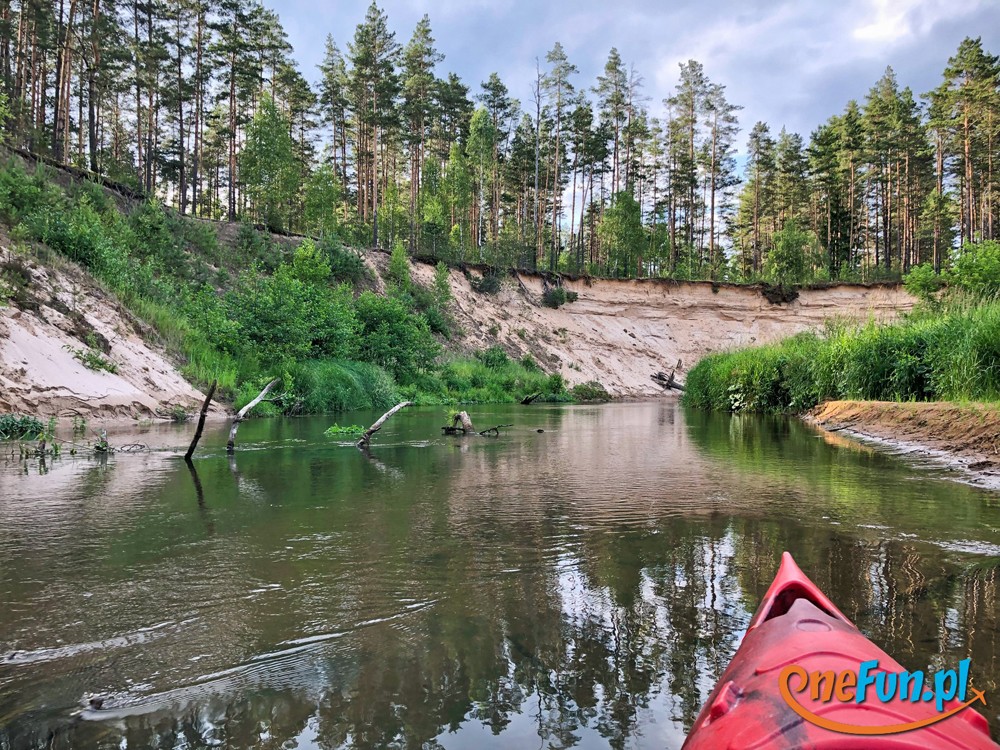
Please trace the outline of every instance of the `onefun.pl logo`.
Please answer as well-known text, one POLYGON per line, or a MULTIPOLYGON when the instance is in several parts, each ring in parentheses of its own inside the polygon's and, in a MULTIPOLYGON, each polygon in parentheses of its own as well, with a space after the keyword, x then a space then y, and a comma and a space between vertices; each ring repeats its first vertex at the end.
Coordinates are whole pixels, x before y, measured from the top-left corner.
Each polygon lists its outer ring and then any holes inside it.
POLYGON ((797 664, 786 666, 779 675, 779 684, 782 697, 797 714, 814 725, 836 732, 855 735, 885 735, 902 733, 935 724, 956 714, 977 702, 986 703, 984 693, 969 685, 970 658, 960 662, 957 670, 949 669, 926 675, 922 671, 906 672, 888 672, 880 670, 878 660, 863 661, 857 670, 810 672, 797 664), (834 702, 862 704, 873 700, 883 703, 899 700, 914 703, 933 703, 936 713, 921 720, 893 725, 869 726, 846 724, 818 715, 800 703, 796 696, 807 692, 812 701, 824 704, 834 702), (945 711, 945 704, 953 701, 959 702, 945 711))

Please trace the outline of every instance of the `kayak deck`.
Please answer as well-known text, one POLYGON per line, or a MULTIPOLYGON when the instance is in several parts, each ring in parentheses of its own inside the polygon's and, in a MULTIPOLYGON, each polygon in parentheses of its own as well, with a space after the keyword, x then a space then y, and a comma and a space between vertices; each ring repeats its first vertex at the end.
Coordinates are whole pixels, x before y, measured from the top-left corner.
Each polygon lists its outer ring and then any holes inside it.
MULTIPOLYGON (((696 720, 683 750, 756 750, 763 747, 778 750, 947 750, 962 748, 1000 750, 990 738, 987 720, 970 707, 928 726, 894 734, 860 735, 843 733, 806 720, 782 697, 779 678, 785 668, 796 664, 808 673, 828 673, 830 690, 835 676, 849 669, 856 673, 863 661, 878 660, 880 671, 891 673, 904 672, 904 668, 864 636, 801 570, 786 551, 777 575, 751 621, 743 641, 696 720)), ((852 700, 837 700, 808 689, 793 696, 806 712, 841 727, 883 727, 935 721, 940 715, 932 702, 913 702, 897 697, 886 703, 874 699, 874 690, 863 704, 852 700)), ((946 711, 960 708, 958 701, 945 702, 946 711)))

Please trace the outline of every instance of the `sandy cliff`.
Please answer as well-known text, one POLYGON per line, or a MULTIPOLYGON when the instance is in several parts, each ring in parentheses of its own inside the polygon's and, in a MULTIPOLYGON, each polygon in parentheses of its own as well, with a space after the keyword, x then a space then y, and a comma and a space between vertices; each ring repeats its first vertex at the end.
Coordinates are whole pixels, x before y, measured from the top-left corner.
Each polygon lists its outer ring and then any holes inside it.
MULTIPOLYGON (((457 321, 463 332, 458 343, 468 351, 499 343, 513 355, 532 354, 544 367, 562 373, 570 384, 598 380, 614 395, 643 397, 663 392, 649 377, 657 371, 670 371, 680 361, 680 377, 705 354, 735 347, 774 341, 805 330, 818 330, 831 318, 890 320, 913 306, 915 300, 899 286, 838 285, 823 289, 804 290, 791 303, 771 304, 757 288, 712 285, 706 282, 670 282, 662 280, 581 280, 564 282, 565 289, 578 293, 578 299, 554 310, 541 305, 544 278, 525 274, 505 280, 503 290, 492 296, 475 293, 462 271, 450 273, 457 321)), ((422 284, 432 283, 433 266, 416 264, 412 274, 422 284)))
MULTIPOLYGON (((469 353, 498 343, 515 357, 531 354, 545 369, 562 373, 570 384, 597 380, 616 396, 646 397, 663 392, 649 377, 657 371, 671 371, 679 360, 681 377, 704 354, 737 346, 771 341, 808 329, 817 329, 833 317, 890 319, 912 306, 914 300, 899 287, 836 286, 820 290, 805 290, 791 303, 771 304, 758 289, 697 283, 596 280, 565 281, 566 289, 578 293, 578 300, 554 310, 541 305, 544 278, 526 273, 505 278, 500 292, 490 296, 475 292, 466 274, 456 269, 450 275, 454 298, 453 311, 460 332, 448 346, 458 353, 469 353)), ((0 264, 14 263, 24 277, 23 299, 0 309, 0 412, 24 412, 45 416, 150 417, 176 403, 192 409, 204 396, 187 382, 147 327, 128 313, 116 299, 76 265, 56 257, 45 265, 0 248, 0 264), (88 369, 73 353, 88 348, 117 367, 117 373, 88 369)), ((415 262, 411 271, 416 282, 431 285, 434 266, 415 262)), ((365 259, 375 269, 385 269, 389 256, 374 252, 365 259)))
POLYGON ((0 413, 16 412, 47 416, 144 417, 175 404, 191 408, 205 397, 185 380, 175 365, 151 339, 151 330, 135 319, 88 274, 72 263, 58 260, 44 265, 0 248, 0 264, 13 264, 20 282, 24 282, 17 304, 0 307, 0 413), (89 350, 115 366, 117 373, 86 368, 73 352, 89 350))

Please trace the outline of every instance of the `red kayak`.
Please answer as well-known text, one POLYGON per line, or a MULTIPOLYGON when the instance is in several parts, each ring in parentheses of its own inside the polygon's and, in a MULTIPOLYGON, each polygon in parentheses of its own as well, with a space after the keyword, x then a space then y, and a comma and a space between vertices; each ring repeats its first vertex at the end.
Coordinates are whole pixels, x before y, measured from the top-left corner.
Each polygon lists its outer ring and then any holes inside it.
POLYGON ((800 570, 788 552, 784 553, 779 571, 752 620, 743 641, 696 720, 682 750, 941 750, 945 749, 1000 750, 990 738, 988 722, 971 705, 985 705, 984 695, 968 682, 968 661, 936 673, 910 673, 864 636, 800 570))

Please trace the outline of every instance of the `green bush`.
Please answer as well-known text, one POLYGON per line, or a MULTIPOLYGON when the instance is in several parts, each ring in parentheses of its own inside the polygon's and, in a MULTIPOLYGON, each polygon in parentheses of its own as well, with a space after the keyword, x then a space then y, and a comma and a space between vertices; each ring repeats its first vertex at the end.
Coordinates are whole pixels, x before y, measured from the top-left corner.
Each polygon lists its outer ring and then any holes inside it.
POLYGON ((402 383, 407 383, 420 371, 430 368, 440 349, 432 334, 425 318, 411 312, 403 301, 395 297, 381 297, 367 290, 356 299, 355 308, 359 327, 358 334, 354 339, 350 356, 355 359, 376 364, 384 368, 402 383))
POLYGON ((577 292, 567 291, 561 286, 556 287, 548 287, 543 294, 542 301, 544 306, 555 309, 568 302, 575 302, 578 298, 577 292))
POLYGON ((925 302, 931 302, 936 301, 938 292, 942 289, 945 283, 945 279, 935 272, 932 264, 926 263, 912 267, 911 272, 904 277, 904 284, 906 289, 917 298, 925 302))
POLYGON ((470 282, 473 289, 478 293, 491 295, 499 292, 502 287, 502 277, 498 271, 491 269, 484 274, 481 278, 477 280, 473 278, 470 282))
POLYGON ((996 298, 1000 289, 1000 241, 985 241, 977 244, 966 245, 954 259, 948 278, 950 284, 979 298, 988 299, 996 298))
POLYGON ((2 414, 0 418, 0 440, 32 440, 37 438, 45 432, 45 426, 37 419, 30 416, 14 414, 2 414))
POLYGON ((493 346, 483 350, 475 352, 475 357, 489 369, 497 370, 506 366, 511 360, 501 346, 493 346))
POLYGON ((326 255, 331 271, 331 276, 337 281, 356 285, 366 277, 366 268, 361 256, 352 250, 345 248, 335 236, 327 235, 322 238, 319 246, 326 255))
POLYGON ((570 389, 570 393, 575 400, 582 402, 606 402, 611 400, 611 396, 604 387, 604 386, 597 381, 589 381, 577 385, 570 389))

